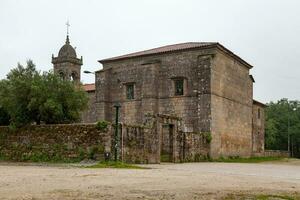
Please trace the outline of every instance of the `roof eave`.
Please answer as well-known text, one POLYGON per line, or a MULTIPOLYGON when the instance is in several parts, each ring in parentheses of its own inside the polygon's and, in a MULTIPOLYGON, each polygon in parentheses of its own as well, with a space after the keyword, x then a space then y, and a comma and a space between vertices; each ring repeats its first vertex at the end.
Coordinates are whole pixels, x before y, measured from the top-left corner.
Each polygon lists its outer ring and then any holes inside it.
POLYGON ((216 44, 216 45, 218 49, 222 51, 230 56, 231 56, 239 61, 243 64, 248 68, 250 69, 254 67, 240 57, 239 56, 235 54, 231 51, 219 43, 216 44))
POLYGON ((146 55, 139 55, 127 57, 121 58, 111 58, 100 60, 97 61, 102 64, 103 64, 111 62, 115 62, 117 61, 129 59, 141 57, 145 57, 149 56, 165 54, 170 53, 183 51, 187 50, 202 49, 206 49, 215 47, 218 43, 214 43, 216 44, 210 44, 205 46, 199 47, 195 47, 183 49, 179 49, 170 51, 161 52, 145 54, 146 55))
POLYGON ((114 62, 122 60, 130 59, 134 58, 150 56, 155 55, 159 55, 169 53, 178 52, 187 50, 200 49, 217 48, 223 52, 236 59, 245 66, 250 69, 254 67, 248 63, 240 57, 219 43, 213 43, 215 44, 210 44, 205 46, 199 47, 195 47, 184 49, 180 49, 166 52, 150 53, 152 54, 138 55, 129 57, 119 58, 111 58, 100 60, 97 61, 102 64, 103 64, 111 62, 114 62))
POLYGON ((263 107, 267 107, 269 106, 263 103, 253 99, 253 104, 259 105, 263 107))

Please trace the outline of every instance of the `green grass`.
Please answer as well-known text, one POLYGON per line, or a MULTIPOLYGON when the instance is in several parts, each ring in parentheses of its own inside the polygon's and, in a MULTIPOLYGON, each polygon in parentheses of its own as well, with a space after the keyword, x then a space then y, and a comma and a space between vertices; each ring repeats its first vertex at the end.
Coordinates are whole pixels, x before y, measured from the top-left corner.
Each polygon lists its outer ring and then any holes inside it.
POLYGON ((279 195, 258 195, 257 197, 256 195, 256 200, 267 200, 277 198, 275 199, 290 200, 297 200, 300 198, 289 196, 283 195, 285 196, 279 195))
POLYGON ((134 165, 121 162, 107 161, 109 162, 100 162, 94 165, 86 167, 87 168, 110 168, 127 169, 150 169, 148 168, 134 165))
POLYGON ((170 155, 168 154, 161 154, 160 159, 161 162, 171 162, 170 157, 170 155))
POLYGON ((274 200, 272 199, 281 200, 300 200, 300 197, 297 195, 267 195, 265 194, 255 195, 237 194, 238 195, 230 194, 223 199, 225 200, 240 200, 244 199, 253 200, 274 200))
POLYGON ((230 157, 228 158, 221 158, 213 160, 213 162, 219 162, 236 163, 257 163, 269 161, 277 161, 282 160, 285 158, 277 157, 254 157, 246 158, 234 157, 230 157))

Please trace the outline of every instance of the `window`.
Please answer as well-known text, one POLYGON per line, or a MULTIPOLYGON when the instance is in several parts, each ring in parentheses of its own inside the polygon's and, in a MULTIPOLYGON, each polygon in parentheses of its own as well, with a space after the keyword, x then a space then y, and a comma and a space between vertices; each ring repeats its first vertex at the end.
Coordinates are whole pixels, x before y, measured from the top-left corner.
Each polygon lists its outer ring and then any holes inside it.
POLYGON ((260 108, 258 108, 258 119, 260 119, 260 108))
POLYGON ((65 77, 64 72, 60 71, 59 74, 59 75, 61 79, 65 79, 65 77))
POLYGON ((132 100, 130 99, 134 99, 134 84, 127 84, 126 87, 126 95, 127 99, 132 100))
POLYGON ((175 86, 175 94, 176 96, 180 96, 184 94, 184 79, 176 79, 174 80, 175 86))

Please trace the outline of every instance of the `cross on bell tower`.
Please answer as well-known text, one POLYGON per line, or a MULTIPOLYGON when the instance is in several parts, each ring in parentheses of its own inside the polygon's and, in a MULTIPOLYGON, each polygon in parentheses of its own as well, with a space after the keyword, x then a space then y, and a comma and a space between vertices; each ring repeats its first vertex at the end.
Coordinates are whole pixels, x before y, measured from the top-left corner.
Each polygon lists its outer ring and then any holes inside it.
POLYGON ((67 32, 66 41, 64 45, 60 49, 57 57, 54 57, 54 55, 52 55, 52 63, 54 68, 54 72, 59 74, 63 79, 73 80, 75 82, 80 82, 81 71, 81 67, 83 63, 82 57, 82 55, 80 59, 78 58, 77 57, 75 49, 71 46, 69 38, 69 29, 70 25, 68 20, 66 24, 67 28, 67 32))
POLYGON ((66 22, 67 30, 67 35, 69 35, 69 29, 70 25, 69 20, 66 22))

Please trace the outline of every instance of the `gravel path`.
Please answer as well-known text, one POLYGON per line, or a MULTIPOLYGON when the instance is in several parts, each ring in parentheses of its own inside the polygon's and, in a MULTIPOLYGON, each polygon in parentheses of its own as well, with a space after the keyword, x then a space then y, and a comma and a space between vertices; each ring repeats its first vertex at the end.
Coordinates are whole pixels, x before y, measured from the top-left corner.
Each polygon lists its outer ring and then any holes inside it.
POLYGON ((292 162, 290 163, 241 164, 233 163, 196 163, 174 164, 146 165, 152 169, 133 170, 129 169, 94 169, 80 168, 68 165, 39 165, 33 164, 29 165, 25 165, 13 163, 0 163, 0 199, 20 199, 24 200, 49 199, 86 199, 90 200, 99 199, 221 199, 228 194, 232 193, 237 194, 242 193, 251 194, 255 193, 274 194, 289 194, 300 193, 300 166, 299 162, 292 162))

